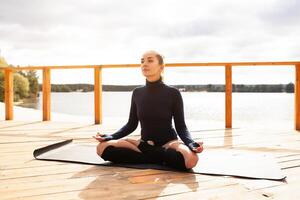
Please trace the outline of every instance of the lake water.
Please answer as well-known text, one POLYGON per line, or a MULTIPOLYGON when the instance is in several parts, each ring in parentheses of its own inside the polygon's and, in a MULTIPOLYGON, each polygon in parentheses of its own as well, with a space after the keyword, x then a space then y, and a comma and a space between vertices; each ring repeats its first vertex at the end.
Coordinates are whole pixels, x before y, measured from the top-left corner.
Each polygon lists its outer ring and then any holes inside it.
MULTIPOLYGON (((294 107, 294 93, 232 93, 233 111, 233 124, 241 123, 250 125, 254 123, 262 125, 276 123, 288 123, 293 127, 294 107)), ((201 122, 212 122, 222 124, 224 127, 225 115, 225 93, 190 92, 181 92, 184 101, 185 115, 187 123, 196 124, 201 124, 201 122)), ((94 99, 93 92, 84 93, 78 92, 72 92, 70 93, 51 93, 51 108, 52 112, 56 112, 84 116, 94 116, 94 99)), ((120 118, 127 120, 130 106, 131 92, 103 92, 103 117, 120 118)), ((40 110, 42 106, 42 100, 39 100, 35 107, 40 110)))

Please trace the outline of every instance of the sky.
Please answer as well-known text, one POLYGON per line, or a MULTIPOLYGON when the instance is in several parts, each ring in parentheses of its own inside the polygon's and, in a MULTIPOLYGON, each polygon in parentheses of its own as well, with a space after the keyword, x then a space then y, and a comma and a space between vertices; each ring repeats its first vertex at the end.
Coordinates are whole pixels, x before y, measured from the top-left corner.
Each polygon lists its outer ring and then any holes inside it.
MULTIPOLYGON (((1 54, 9 64, 22 66, 35 65, 77 65, 135 63, 139 63, 142 54, 148 50, 155 50, 164 55, 166 63, 183 62, 228 62, 251 61, 300 61, 299 49, 300 45, 300 0, 212 0, 208 1, 188 0, 92 0, 0 0, 0 44, 1 54)), ((294 82, 294 67, 233 67, 233 83, 240 84, 269 84, 294 82)), ((164 75, 166 84, 221 84, 225 82, 223 66, 213 68, 167 68, 164 75)), ((141 75, 140 68, 134 69, 104 69, 103 74, 103 84, 144 84, 145 78, 141 75)), ((93 70, 52 70, 51 83, 93 83, 93 70)))

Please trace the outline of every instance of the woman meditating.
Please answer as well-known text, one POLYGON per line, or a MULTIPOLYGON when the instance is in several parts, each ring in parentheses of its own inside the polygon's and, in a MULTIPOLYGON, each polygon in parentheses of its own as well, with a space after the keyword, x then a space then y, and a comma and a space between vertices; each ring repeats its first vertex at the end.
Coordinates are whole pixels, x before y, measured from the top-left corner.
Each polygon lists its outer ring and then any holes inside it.
POLYGON ((140 87, 133 89, 129 119, 126 125, 112 135, 100 134, 99 132, 94 138, 100 142, 97 147, 97 154, 105 160, 117 163, 154 163, 168 166, 180 170, 187 170, 196 166, 198 159, 197 153, 203 152, 203 142, 194 142, 185 124, 184 113, 183 100, 179 90, 173 87, 166 85, 162 80, 161 74, 164 68, 164 64, 163 57, 158 53, 154 51, 148 51, 141 57, 141 67, 142 73, 146 78, 146 82, 145 86, 140 87), (121 139, 134 131, 138 125, 140 121, 141 129, 141 139, 137 140, 131 139, 121 139), (175 130, 172 125, 172 119, 174 118, 175 130), (178 140, 178 135, 182 141, 178 140))

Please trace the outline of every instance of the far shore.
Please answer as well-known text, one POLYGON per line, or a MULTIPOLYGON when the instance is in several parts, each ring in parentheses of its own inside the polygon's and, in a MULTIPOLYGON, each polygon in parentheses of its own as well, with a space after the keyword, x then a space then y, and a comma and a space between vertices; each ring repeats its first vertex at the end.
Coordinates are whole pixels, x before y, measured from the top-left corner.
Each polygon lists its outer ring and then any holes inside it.
MULTIPOLYGON (((232 84, 232 92, 262 92, 283 93, 281 92, 288 93, 294 93, 294 84, 292 83, 287 84, 232 84)), ((225 92, 225 84, 206 84, 202 85, 170 85, 178 89, 182 92, 225 92)), ((94 85, 90 84, 51 84, 51 91, 54 92, 90 92, 94 91, 94 85)), ((102 85, 102 91, 131 91, 135 88, 142 85, 102 85)), ((39 84, 40 92, 42 87, 39 84)))

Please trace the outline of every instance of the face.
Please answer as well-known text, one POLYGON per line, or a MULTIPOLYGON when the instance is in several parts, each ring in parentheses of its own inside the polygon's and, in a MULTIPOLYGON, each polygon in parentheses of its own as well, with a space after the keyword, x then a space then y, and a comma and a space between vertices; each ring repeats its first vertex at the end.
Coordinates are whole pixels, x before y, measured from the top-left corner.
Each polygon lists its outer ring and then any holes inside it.
POLYGON ((162 71, 163 71, 163 65, 159 64, 159 62, 158 58, 157 58, 155 53, 151 52, 148 52, 144 54, 141 59, 141 67, 142 73, 146 78, 149 77, 158 77, 160 76, 162 71))

